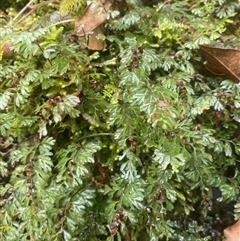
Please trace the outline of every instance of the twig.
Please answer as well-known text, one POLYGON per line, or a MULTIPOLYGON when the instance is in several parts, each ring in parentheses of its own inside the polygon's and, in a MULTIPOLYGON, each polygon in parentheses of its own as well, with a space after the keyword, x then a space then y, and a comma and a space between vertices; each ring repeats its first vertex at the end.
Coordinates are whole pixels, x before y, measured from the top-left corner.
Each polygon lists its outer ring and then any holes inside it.
POLYGON ((33 9, 25 15, 19 20, 14 24, 17 24, 21 22, 33 12, 37 9, 33 9))
POLYGON ((14 22, 26 9, 31 5, 34 0, 31 0, 18 14, 13 18, 12 22, 14 22))
POLYGON ((173 0, 168 0, 164 2, 157 7, 156 11, 159 12, 164 6, 172 1, 173 0))
POLYGON ((32 5, 31 7, 31 3, 35 0, 31 0, 17 15, 12 21, 14 22, 20 15, 21 14, 28 8, 32 9, 30 10, 32 11, 29 11, 26 15, 22 16, 22 18, 18 20, 15 24, 17 24, 21 22, 31 14, 37 9, 45 5, 47 5, 54 2, 56 2, 59 0, 51 0, 42 2, 38 4, 32 5))
POLYGON ((52 25, 57 25, 69 22, 72 22, 76 20, 73 18, 72 19, 68 19, 58 22, 52 25))
POLYGON ((57 2, 59 0, 49 0, 47 1, 41 2, 41 3, 30 6, 28 7, 31 9, 36 9, 41 7, 45 5, 47 5, 54 2, 57 2))

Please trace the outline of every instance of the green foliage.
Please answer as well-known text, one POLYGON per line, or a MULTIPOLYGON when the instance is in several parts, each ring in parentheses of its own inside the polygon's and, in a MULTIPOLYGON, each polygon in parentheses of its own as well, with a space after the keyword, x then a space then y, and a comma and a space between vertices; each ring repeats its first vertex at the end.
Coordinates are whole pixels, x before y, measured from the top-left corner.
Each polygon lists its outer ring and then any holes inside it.
POLYGON ((63 15, 67 15, 69 13, 81 11, 79 12, 83 13, 86 8, 87 2, 86 4, 86 0, 61 0, 59 9, 60 11, 63 15))
MULTIPOLYGON (((118 19, 107 23, 108 30, 106 51, 98 52, 87 51, 85 38, 74 38, 71 24, 55 23, 39 24, 38 19, 29 17, 27 24, 12 22, 0 28, 0 46, 8 41, 12 41, 14 48, 14 57, 0 60, 0 213, 0 239, 8 241, 19 240, 112 240, 153 240, 221 240, 219 233, 209 231, 204 224, 210 216, 214 216, 218 206, 235 204, 235 216, 239 217, 239 210, 240 102, 240 85, 229 80, 209 75, 202 67, 199 44, 208 44, 217 41, 227 45, 223 39, 234 39, 235 27, 239 26, 238 1, 214 0, 179 1, 160 3, 153 7, 146 7, 135 1, 128 1, 131 9, 118 19), (217 187, 222 194, 217 198, 212 190, 217 187)), ((60 5, 60 11, 71 11, 76 2, 82 6, 84 1, 63 1, 60 5)), ((47 14, 45 7, 36 13, 40 19, 47 14)), ((232 220, 227 220, 220 228, 225 228, 232 220)))

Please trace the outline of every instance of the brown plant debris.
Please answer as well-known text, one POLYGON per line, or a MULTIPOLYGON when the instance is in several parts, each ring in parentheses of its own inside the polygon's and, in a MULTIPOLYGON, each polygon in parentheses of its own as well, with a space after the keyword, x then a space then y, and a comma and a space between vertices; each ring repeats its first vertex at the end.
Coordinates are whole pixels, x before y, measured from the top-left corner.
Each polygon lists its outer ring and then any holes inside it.
POLYGON ((240 239, 240 218, 236 223, 231 226, 228 227, 224 229, 224 237, 225 237, 224 241, 239 241, 240 239))
POLYGON ((230 49, 226 49, 208 46, 206 45, 200 45, 200 49, 203 56, 204 64, 207 69, 212 73, 216 75, 228 78, 236 82, 240 82, 240 50, 230 49))
POLYGON ((80 19, 75 21, 75 25, 76 29, 74 35, 81 37, 85 37, 87 42, 88 49, 95 50, 103 50, 106 46, 106 42, 104 39, 105 32, 106 29, 104 25, 106 22, 112 20, 111 15, 111 11, 118 11, 121 13, 126 10, 127 6, 125 0, 116 0, 118 1, 110 0, 97 0, 89 5, 87 10, 84 16, 80 19), (101 34, 104 38, 98 38, 101 34))

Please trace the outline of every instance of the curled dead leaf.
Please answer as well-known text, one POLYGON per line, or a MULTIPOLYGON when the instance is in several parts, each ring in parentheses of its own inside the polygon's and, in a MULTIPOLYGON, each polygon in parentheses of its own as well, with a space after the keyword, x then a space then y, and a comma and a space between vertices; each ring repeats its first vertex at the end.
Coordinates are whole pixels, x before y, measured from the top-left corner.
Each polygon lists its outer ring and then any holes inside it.
POLYGON ((102 3, 106 1, 100 0, 98 0, 90 4, 84 16, 79 20, 75 21, 75 25, 77 28, 75 32, 76 35, 79 36, 84 36, 95 29, 100 25, 106 21, 106 11, 112 10, 111 9, 111 2, 107 1, 107 2, 106 6, 102 3))
POLYGON ((240 218, 236 223, 224 229, 223 234, 224 232, 224 237, 225 237, 224 241, 239 241, 240 239, 240 218))
POLYGON ((88 40, 88 48, 92 50, 101 50, 105 48, 106 48, 106 41, 102 39, 99 39, 100 34, 101 35, 104 35, 103 29, 101 25, 97 27, 92 34, 89 35, 88 40))
POLYGON ((98 35, 105 35, 105 28, 104 24, 107 20, 111 20, 112 19, 108 19, 108 12, 117 10, 117 11, 121 12, 125 3, 125 0, 116 0, 118 1, 110 0, 96 0, 89 5, 87 10, 84 16, 80 19, 75 21, 76 31, 75 29, 74 35, 81 37, 86 37, 87 41, 87 45, 89 49, 94 50, 101 50, 105 48, 106 44, 105 40, 100 39, 99 40, 98 35))
POLYGON ((216 75, 228 78, 234 80, 232 81, 240 82, 240 50, 232 49, 226 49, 208 46, 206 45, 200 45, 201 53, 202 53, 205 67, 212 73, 216 75))

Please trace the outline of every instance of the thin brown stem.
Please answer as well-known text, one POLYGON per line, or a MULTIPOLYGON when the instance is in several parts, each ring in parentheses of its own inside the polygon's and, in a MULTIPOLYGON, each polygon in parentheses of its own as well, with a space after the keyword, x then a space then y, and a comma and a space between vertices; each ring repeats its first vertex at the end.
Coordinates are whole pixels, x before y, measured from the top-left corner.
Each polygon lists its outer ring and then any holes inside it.
POLYGON ((23 8, 13 19, 12 22, 14 22, 26 9, 30 7, 29 6, 33 3, 34 0, 32 0, 24 7, 23 8))
POLYGON ((158 12, 167 4, 171 2, 173 0, 167 0, 161 4, 160 3, 156 10, 158 12))
POLYGON ((31 9, 36 9, 49 4, 52 3, 59 1, 57 0, 49 0, 47 1, 41 2, 41 3, 30 6, 28 7, 31 9))
POLYGON ((50 0, 39 3, 40 4, 31 5, 34 0, 31 0, 15 17, 12 21, 12 22, 16 21, 16 20, 25 10, 29 8, 30 9, 31 9, 30 11, 19 19, 15 24, 19 24, 21 22, 25 19, 36 10, 43 6, 48 5, 51 3, 58 2, 58 0, 50 0))

